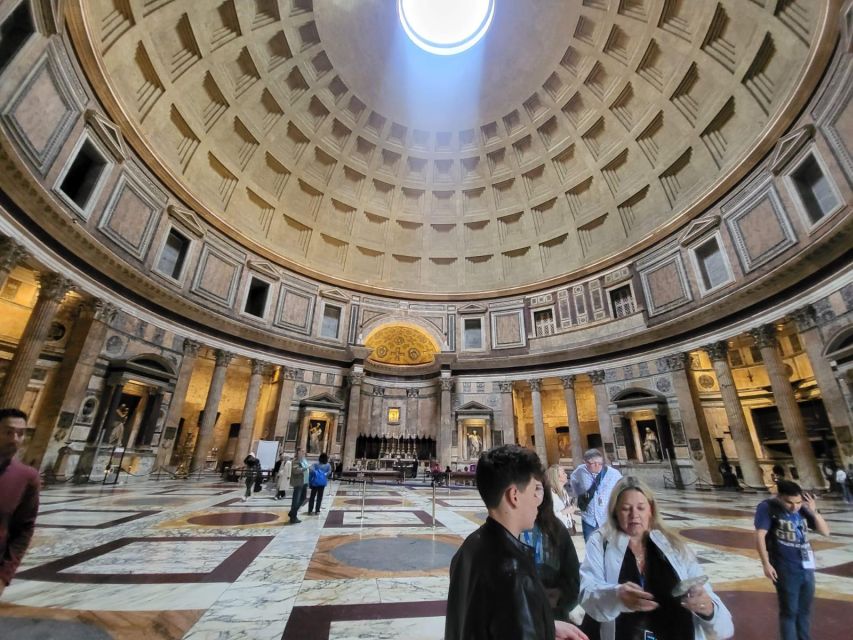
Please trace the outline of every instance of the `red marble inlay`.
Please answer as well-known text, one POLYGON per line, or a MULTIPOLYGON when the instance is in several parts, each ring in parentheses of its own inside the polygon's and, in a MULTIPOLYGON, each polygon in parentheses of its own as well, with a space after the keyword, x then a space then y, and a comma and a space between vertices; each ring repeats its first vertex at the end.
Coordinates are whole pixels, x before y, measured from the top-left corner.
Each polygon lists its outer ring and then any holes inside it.
POLYGON ((234 513, 210 514, 191 517, 186 520, 190 524, 209 526, 235 526, 256 524, 275 521, 279 518, 276 514, 261 512, 238 512, 234 513))

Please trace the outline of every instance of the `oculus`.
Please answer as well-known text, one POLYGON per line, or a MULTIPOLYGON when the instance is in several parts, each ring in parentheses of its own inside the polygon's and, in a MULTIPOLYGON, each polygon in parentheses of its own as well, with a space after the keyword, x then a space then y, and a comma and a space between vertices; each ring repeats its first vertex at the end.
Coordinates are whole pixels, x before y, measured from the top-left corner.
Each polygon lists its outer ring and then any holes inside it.
POLYGON ((409 38, 423 50, 436 55, 453 55, 458 54, 474 46, 486 33, 494 15, 496 0, 398 0, 398 15, 404 30, 409 38))

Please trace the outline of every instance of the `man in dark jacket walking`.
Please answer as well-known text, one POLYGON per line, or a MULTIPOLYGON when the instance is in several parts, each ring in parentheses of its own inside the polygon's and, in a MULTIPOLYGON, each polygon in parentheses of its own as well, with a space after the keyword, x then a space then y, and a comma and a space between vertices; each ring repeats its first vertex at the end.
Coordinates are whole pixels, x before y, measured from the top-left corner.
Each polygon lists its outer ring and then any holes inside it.
POLYGON ((586 636, 573 625, 560 621, 555 622, 546 592, 536 573, 532 550, 517 539, 523 530, 532 528, 544 494, 542 465, 534 452, 515 445, 506 445, 485 452, 480 456, 476 470, 477 488, 490 514, 486 523, 467 538, 451 562, 445 633, 445 640, 588 640, 586 636))
POLYGON ((39 504, 39 478, 37 470, 18 461, 14 457, 23 439, 27 424, 27 415, 18 409, 0 409, 0 595, 11 581, 23 557, 32 537, 39 504))

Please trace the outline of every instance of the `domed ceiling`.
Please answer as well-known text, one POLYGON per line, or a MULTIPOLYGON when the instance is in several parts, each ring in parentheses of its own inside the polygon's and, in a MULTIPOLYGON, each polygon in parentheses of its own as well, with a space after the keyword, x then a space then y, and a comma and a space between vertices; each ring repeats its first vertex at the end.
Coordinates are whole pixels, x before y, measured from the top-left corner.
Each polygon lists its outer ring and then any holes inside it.
POLYGON ((497 0, 493 21, 484 38, 467 52, 439 57, 420 50, 404 35, 393 0, 228 0, 206 3, 183 0, 91 0, 74 4, 73 40, 93 87, 140 156, 181 199, 225 233, 280 264, 340 286, 418 297, 499 294, 557 283, 621 261, 682 226, 721 195, 762 158, 803 104, 823 69, 815 53, 824 33, 828 3, 809 0, 535 0, 497 0))

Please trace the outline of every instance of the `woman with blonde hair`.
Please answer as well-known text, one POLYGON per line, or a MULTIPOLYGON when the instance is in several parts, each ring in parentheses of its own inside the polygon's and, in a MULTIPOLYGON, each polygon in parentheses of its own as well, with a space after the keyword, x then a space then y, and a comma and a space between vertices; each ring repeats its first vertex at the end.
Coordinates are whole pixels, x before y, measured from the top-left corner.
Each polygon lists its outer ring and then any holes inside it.
POLYGON ((583 628, 590 636, 606 640, 630 640, 653 637, 657 640, 703 640, 707 638, 730 638, 734 632, 731 614, 709 585, 696 558, 679 537, 662 523, 652 490, 641 480, 629 475, 616 484, 609 500, 607 523, 589 538, 581 571, 581 604, 587 614, 583 628))
POLYGON ((577 509, 572 505, 570 495, 566 492, 565 487, 568 477, 564 468, 557 464, 553 464, 548 468, 545 475, 547 484, 550 488, 554 514, 561 523, 573 533, 575 529, 574 522, 572 517, 577 509))

